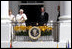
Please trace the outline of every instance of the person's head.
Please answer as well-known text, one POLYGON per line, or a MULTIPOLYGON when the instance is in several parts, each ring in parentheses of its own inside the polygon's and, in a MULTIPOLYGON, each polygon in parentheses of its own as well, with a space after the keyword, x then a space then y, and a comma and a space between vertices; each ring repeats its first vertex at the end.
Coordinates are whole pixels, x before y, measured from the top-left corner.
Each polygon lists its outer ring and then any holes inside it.
POLYGON ((60 11, 60 7, 59 5, 57 10, 60 11))
POLYGON ((20 11, 20 14, 23 14, 24 10, 22 9, 20 9, 19 13, 20 11))
POLYGON ((9 15, 11 15, 12 14, 12 10, 9 10, 9 15))
POLYGON ((44 7, 41 7, 41 12, 44 12, 44 7))

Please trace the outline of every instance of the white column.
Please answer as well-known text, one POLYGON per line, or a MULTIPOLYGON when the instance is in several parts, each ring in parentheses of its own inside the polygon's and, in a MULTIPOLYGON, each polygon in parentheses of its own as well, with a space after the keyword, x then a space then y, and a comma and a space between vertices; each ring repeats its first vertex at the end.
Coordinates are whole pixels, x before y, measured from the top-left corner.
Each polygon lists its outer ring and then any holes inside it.
POLYGON ((60 1, 60 15, 61 15, 59 19, 60 19, 60 42, 66 42, 70 41, 71 43, 71 1, 60 1))
POLYGON ((61 11, 61 16, 64 15, 70 15, 71 13, 71 1, 60 1, 60 6, 61 4, 60 8, 61 6, 61 10, 60 13, 61 11))
POLYGON ((61 14, 60 19, 66 20, 65 19, 67 20, 68 18, 70 21, 71 17, 71 1, 60 1, 60 16, 61 14))
POLYGON ((9 1, 1 1, 1 48, 4 47, 2 48, 9 47, 10 41, 10 36, 11 30, 11 26, 10 22, 11 22, 9 19, 9 15, 8 17, 9 13, 8 15, 9 11, 8 13, 9 7, 9 1))
POLYGON ((1 1, 1 18, 8 18, 8 14, 9 6, 9 1, 1 1))

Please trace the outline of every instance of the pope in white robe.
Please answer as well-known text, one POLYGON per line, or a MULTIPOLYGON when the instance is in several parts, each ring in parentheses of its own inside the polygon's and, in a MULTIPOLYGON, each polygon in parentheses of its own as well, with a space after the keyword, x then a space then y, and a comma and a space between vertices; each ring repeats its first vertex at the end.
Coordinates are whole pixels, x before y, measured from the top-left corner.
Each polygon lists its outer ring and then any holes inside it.
POLYGON ((22 12, 24 12, 23 9, 20 9, 20 13, 16 15, 16 19, 18 23, 18 25, 21 25, 19 23, 22 22, 22 25, 26 26, 25 20, 26 22, 27 18, 25 13, 22 12))

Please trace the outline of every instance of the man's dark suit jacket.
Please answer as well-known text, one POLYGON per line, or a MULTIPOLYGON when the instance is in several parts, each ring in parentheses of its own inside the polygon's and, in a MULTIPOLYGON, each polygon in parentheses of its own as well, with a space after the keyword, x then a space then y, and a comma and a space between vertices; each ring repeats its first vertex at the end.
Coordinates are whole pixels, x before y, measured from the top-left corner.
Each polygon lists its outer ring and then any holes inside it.
POLYGON ((57 21, 59 21, 60 14, 60 10, 57 17, 57 21))
POLYGON ((48 13, 45 12, 43 16, 42 16, 40 12, 40 16, 36 19, 38 19, 37 23, 38 21, 39 25, 40 26, 44 26, 42 25, 47 24, 49 16, 48 13))

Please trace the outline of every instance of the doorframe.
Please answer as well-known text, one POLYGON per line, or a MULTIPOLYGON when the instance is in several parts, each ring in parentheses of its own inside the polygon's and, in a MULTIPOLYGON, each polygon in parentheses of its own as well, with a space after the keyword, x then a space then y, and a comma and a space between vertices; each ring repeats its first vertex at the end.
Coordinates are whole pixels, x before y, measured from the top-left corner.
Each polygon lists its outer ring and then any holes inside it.
POLYGON ((44 0, 43 3, 27 3, 29 2, 25 3, 21 3, 21 1, 19 1, 18 4, 18 12, 20 8, 20 5, 43 5, 44 7, 44 0))
MULTIPOLYGON (((44 5, 44 0, 43 3, 27 3, 29 2, 25 3, 21 3, 21 0, 18 5, 44 5)), ((36 2, 36 1, 35 0, 35 2, 36 2)))
POLYGON ((19 3, 19 5, 44 5, 44 3, 19 3))

